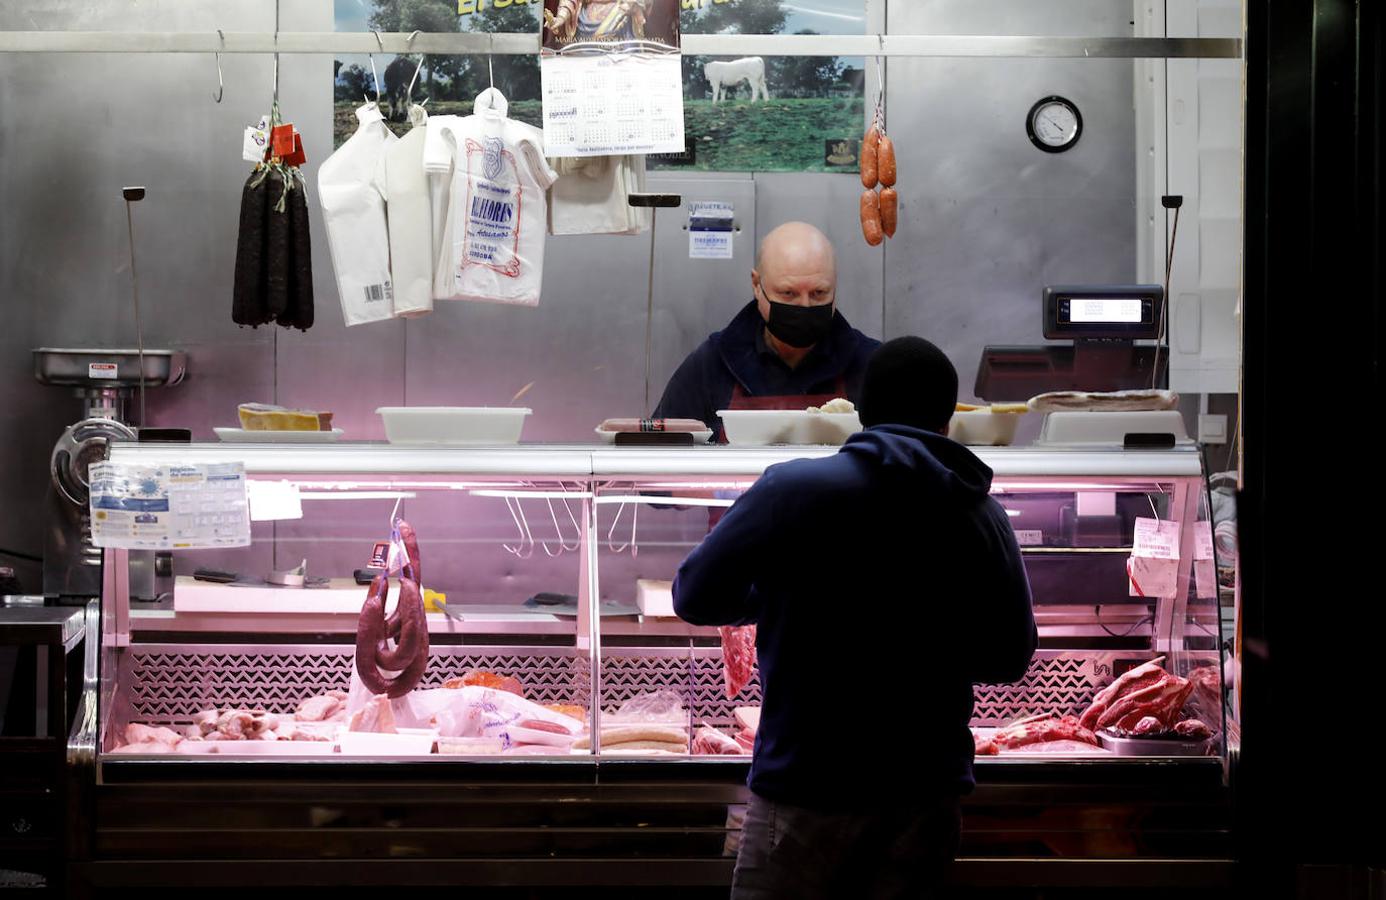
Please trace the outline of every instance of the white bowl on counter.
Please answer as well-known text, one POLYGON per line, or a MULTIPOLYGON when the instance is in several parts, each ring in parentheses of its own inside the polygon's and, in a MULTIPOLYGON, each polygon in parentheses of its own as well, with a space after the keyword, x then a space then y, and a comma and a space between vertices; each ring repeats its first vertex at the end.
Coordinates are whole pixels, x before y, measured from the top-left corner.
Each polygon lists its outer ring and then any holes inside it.
POLYGON ((390 443, 423 445, 484 446, 519 443, 525 419, 531 412, 529 408, 457 407, 380 407, 376 411, 382 418, 387 439, 390 443))
POLYGON ((956 412, 950 421, 949 437, 962 444, 978 446, 1007 446, 1013 443, 1021 414, 1015 413, 996 413, 987 408, 981 410, 956 412))
POLYGON ((722 420, 728 441, 730 445, 759 446, 778 444, 796 444, 841 445, 852 434, 862 429, 858 413, 817 413, 804 410, 720 410, 716 413, 722 420))

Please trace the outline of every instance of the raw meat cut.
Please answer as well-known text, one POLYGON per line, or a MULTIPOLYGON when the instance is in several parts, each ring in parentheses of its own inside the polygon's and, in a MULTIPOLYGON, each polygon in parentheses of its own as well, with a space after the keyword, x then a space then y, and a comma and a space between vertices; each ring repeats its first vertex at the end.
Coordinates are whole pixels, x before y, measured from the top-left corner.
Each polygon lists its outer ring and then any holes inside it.
POLYGON ((1113 728, 1129 732, 1143 719, 1149 716, 1157 718, 1166 729, 1172 728, 1194 685, 1190 680, 1173 675, 1162 668, 1156 659, 1132 669, 1118 678, 1109 686, 1098 693, 1079 721, 1086 729, 1113 728))
POLYGON ((741 755, 745 752, 739 743, 722 732, 710 726, 702 726, 695 734, 692 746, 692 753, 703 755, 741 755))
POLYGON ((756 661, 756 625, 719 627, 722 649, 726 695, 730 700, 739 695, 753 678, 756 661))
POLYGON ((1174 732, 1182 737, 1194 740, 1210 738, 1213 733, 1211 728, 1201 720, 1195 719, 1186 719, 1175 724, 1174 732))
POLYGON ((307 722, 325 721, 344 705, 345 697, 336 697, 337 692, 330 692, 306 699, 298 705, 295 716, 298 721, 307 722))
POLYGON ((984 737, 974 732, 973 734, 975 755, 997 755, 1001 750, 991 738, 984 737))
POLYGON ((171 748, 176 746, 184 737, 173 730, 163 727, 153 727, 131 722, 126 728, 125 737, 128 744, 161 743, 171 748))
POLYGON ((1017 749, 1013 748, 1006 748, 1002 752, 1037 753, 1079 753, 1088 754, 1098 752, 1105 753, 1110 752, 1104 748, 1092 745, 1083 741, 1065 740, 1056 740, 1054 741, 1045 741, 1026 745, 1017 749))
POLYGON ((383 733, 397 733, 395 722, 389 699, 384 696, 375 696, 349 718, 349 731, 358 732, 383 733))
POLYGON ((1019 720, 995 732, 991 740, 1002 750, 1013 750, 1030 744, 1059 741, 1076 741, 1100 747, 1096 735, 1080 723, 1077 717, 1071 715, 1060 717, 1042 715, 1019 720))
POLYGON ((1133 734, 1140 735, 1145 735, 1159 733, 1166 730, 1162 722, 1154 716, 1146 716, 1137 722, 1132 731, 1133 734))

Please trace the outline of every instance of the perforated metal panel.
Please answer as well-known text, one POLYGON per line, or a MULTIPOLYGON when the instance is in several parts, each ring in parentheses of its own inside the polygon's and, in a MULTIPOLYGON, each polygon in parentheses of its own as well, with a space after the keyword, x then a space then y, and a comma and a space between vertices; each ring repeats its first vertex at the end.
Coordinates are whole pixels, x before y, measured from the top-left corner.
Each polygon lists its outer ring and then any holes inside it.
MULTIPOLYGON (((196 712, 211 708, 244 707, 283 713, 292 712, 300 701, 329 690, 349 688, 355 649, 349 645, 149 645, 135 645, 121 656, 121 686, 135 720, 152 723, 174 723, 189 720, 196 712)), ((421 687, 440 687, 444 681, 476 668, 515 677, 525 686, 526 697, 540 703, 570 703, 586 705, 590 702, 590 676, 586 658, 567 648, 508 648, 500 652, 487 652, 468 647, 434 646, 421 687)))
MULTIPOLYGON (((328 690, 348 688, 355 649, 348 645, 135 645, 122 654, 120 685, 134 720, 151 723, 176 723, 190 720, 196 712, 210 708, 247 707, 291 713, 300 701, 328 690)), ((601 670, 602 707, 609 712, 637 694, 665 689, 678 693, 696 722, 731 727, 734 707, 760 705, 762 697, 758 677, 733 700, 725 696, 720 649, 710 648, 610 648, 604 653, 601 670)), ((1088 706, 1096 692, 1111 682, 1115 660, 1132 656, 1129 652, 1039 653, 1022 681, 1012 685, 977 685, 973 726, 998 726, 1020 717, 1042 713, 1077 714, 1088 706)), ((536 702, 591 705, 590 675, 586 656, 571 648, 511 648, 488 652, 468 647, 435 646, 421 686, 438 688, 447 679, 477 668, 517 678, 525 686, 526 696, 536 702)))
POLYGON ((662 651, 645 648, 617 648, 604 653, 601 670, 602 702, 604 710, 615 710, 623 702, 641 693, 665 689, 679 693, 686 707, 690 708, 695 724, 733 725, 733 708, 740 706, 758 706, 761 702, 761 687, 757 676, 733 700, 726 697, 720 648, 684 648, 662 651))
POLYGON ((1095 651, 1037 654, 1024 678, 1019 683, 1003 685, 976 685, 974 689, 975 707, 971 726, 988 727, 1001 726, 1017 718, 1044 713, 1053 713, 1057 715, 1079 714, 1087 708, 1096 693, 1113 681, 1113 662, 1118 658, 1130 659, 1133 654, 1095 651))

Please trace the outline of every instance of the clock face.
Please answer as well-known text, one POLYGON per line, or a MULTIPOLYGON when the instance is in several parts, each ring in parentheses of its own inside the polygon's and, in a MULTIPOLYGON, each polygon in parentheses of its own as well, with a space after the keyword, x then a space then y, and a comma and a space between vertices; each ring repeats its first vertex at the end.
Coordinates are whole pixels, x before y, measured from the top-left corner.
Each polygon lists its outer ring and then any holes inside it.
POLYGON ((1082 120, 1077 108, 1070 100, 1056 96, 1042 98, 1030 110, 1026 124, 1028 136, 1034 145, 1045 152, 1057 153, 1069 149, 1077 142, 1082 131, 1082 120))

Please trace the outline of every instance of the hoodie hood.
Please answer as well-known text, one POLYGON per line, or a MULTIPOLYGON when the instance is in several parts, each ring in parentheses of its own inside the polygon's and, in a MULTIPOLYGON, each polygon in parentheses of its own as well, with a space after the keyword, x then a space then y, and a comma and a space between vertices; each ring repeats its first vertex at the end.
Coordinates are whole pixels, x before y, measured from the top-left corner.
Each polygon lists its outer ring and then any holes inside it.
POLYGON ((841 451, 882 469, 898 471, 899 476, 927 487, 940 489, 949 495, 984 496, 989 493, 993 471, 966 447, 943 435, 903 425, 888 424, 870 427, 849 437, 841 451))

